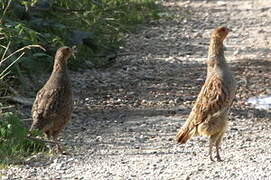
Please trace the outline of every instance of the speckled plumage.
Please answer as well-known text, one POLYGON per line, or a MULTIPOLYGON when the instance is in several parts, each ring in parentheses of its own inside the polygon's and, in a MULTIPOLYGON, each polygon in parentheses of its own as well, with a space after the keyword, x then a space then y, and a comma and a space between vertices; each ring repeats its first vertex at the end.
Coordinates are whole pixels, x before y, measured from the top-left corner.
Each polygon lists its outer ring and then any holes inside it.
POLYGON ((219 154, 219 146, 227 127, 228 121, 228 114, 234 98, 236 89, 236 84, 234 76, 225 60, 224 53, 224 49, 223 42, 229 31, 226 27, 218 27, 212 32, 208 55, 207 68, 207 75, 206 80, 200 92, 189 116, 185 123, 176 135, 176 139, 178 143, 185 143, 191 137, 197 135, 202 135, 210 137, 210 149, 209 151, 210 159, 213 160, 212 155, 212 148, 215 144, 217 152, 217 157, 218 161, 222 161, 219 154))
POLYGON ((53 70, 50 77, 42 89, 40 89, 33 104, 32 109, 32 116, 33 122, 30 131, 34 129, 38 129, 45 133, 48 138, 52 138, 56 141, 57 136, 67 123, 70 121, 73 107, 71 84, 68 74, 67 69, 67 61, 71 55, 73 51, 70 47, 62 47, 57 50, 54 61, 54 65, 53 70))

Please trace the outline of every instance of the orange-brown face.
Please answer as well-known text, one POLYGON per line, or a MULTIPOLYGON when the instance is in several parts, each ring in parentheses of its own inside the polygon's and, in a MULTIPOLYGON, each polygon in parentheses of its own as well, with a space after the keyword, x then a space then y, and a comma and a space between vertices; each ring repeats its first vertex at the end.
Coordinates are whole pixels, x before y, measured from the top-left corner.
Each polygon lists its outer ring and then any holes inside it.
POLYGON ((60 58, 64 60, 68 60, 73 53, 73 49, 69 47, 65 46, 60 48, 59 48, 56 53, 56 58, 60 58))
POLYGON ((217 38, 221 40, 222 41, 224 40, 230 31, 228 28, 222 26, 217 28, 212 32, 211 37, 213 38, 217 38))

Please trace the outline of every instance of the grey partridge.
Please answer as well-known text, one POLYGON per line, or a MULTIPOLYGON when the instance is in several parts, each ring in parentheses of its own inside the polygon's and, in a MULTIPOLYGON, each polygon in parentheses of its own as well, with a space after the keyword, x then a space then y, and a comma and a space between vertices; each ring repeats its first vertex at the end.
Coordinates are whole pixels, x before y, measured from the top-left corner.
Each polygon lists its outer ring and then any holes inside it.
POLYGON ((60 146, 57 142, 57 137, 60 132, 69 121, 70 121, 73 107, 72 92, 70 79, 68 75, 67 61, 73 53, 73 49, 65 46, 58 49, 55 56, 53 70, 48 80, 41 90, 40 89, 36 96, 35 100, 32 107, 32 117, 33 121, 30 130, 37 129, 41 131, 45 134, 48 139, 52 139, 56 144, 58 151, 62 152, 60 146))
POLYGON ((228 116, 231 105, 235 96, 236 88, 236 82, 234 76, 227 63, 224 56, 224 47, 223 42, 230 30, 225 27, 217 27, 211 34, 210 45, 209 45, 207 65, 207 76, 204 84, 189 115, 188 118, 182 127, 178 132, 176 136, 177 142, 182 144, 187 142, 187 140, 193 136, 199 135, 203 136, 207 136, 210 138, 209 151, 210 160, 214 161, 212 155, 212 150, 214 145, 216 148, 216 157, 218 161, 222 161, 220 155, 219 151, 221 142, 224 134, 226 130, 228 122, 228 116))

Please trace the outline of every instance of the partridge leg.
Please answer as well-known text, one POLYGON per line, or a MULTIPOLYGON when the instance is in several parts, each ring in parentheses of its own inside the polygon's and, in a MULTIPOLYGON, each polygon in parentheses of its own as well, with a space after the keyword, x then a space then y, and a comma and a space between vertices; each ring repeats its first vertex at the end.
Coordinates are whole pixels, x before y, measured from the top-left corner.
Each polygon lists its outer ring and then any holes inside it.
POLYGON ((216 152, 217 156, 216 154, 217 161, 221 162, 222 161, 223 161, 220 156, 219 149, 220 149, 219 145, 216 145, 216 152))
POLYGON ((70 153, 64 150, 63 149, 63 148, 59 142, 57 141, 57 137, 59 133, 59 131, 54 131, 53 135, 53 139, 55 143, 56 147, 56 153, 64 155, 70 155, 70 153))
POLYGON ((53 141, 55 142, 55 146, 56 150, 55 148, 56 153, 61 154, 63 154, 63 152, 62 148, 60 144, 57 140, 58 131, 54 131, 52 135, 53 137, 53 141))
POLYGON ((212 150, 214 145, 211 141, 211 140, 210 138, 209 151, 209 156, 211 161, 215 161, 214 160, 212 156, 212 150))
POLYGON ((218 162, 219 160, 219 162, 223 161, 221 158, 219 151, 220 149, 220 144, 224 134, 224 132, 222 132, 217 140, 215 144, 216 150, 216 157, 218 162))
POLYGON ((212 156, 212 150, 214 145, 216 145, 217 140, 219 137, 219 133, 217 134, 211 135, 210 137, 209 152, 210 160, 213 161, 214 161, 213 157, 212 156))
MULTIPOLYGON (((49 130, 45 132, 45 137, 48 139, 46 140, 51 140, 52 136, 52 132, 49 130)), ((50 142, 48 145, 49 151, 50 153, 54 151, 53 146, 50 142)))

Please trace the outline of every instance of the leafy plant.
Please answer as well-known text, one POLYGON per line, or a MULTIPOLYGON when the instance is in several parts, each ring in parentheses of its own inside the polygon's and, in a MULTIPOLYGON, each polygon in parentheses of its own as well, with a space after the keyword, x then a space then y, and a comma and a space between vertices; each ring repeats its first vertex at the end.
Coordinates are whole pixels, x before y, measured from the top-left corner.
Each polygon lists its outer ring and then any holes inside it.
MULTIPOLYGON (((38 45, 31 45, 25 46, 13 52, 10 52, 10 47, 11 43, 10 42, 6 45, 8 46, 0 45, 0 52, 3 52, 1 58, 0 56, 0 95, 3 95, 3 93, 1 93, 1 91, 5 91, 8 85, 5 82, 5 77, 12 72, 14 73, 12 74, 16 73, 17 76, 22 76, 22 73, 18 67, 17 63, 20 61, 24 60, 24 57, 23 57, 26 53, 25 49, 30 49, 34 47, 37 47, 42 49, 45 50, 44 48, 38 45), (14 71, 14 67, 15 65, 15 69, 14 71)), ((43 53, 35 53, 39 55, 45 54, 43 53)))
MULTIPOLYGON (((53 55, 57 47, 64 45, 78 45, 78 53, 76 61, 73 61, 73 65, 83 67, 85 61, 91 61, 96 68, 102 66, 107 63, 99 61, 107 61, 108 59, 95 58, 98 54, 99 56, 114 53, 123 42, 124 34, 131 31, 135 31, 138 24, 146 23, 152 19, 157 19, 159 10, 155 0, 80 0, 76 1, 72 0, 57 0, 53 1, 33 0, 13 0, 10 5, 6 10, 2 17, 4 23, 0 31, 4 38, 0 40, 6 43, 13 42, 13 48, 16 49, 23 46, 31 44, 39 44, 46 48, 49 56, 53 55)), ((31 52, 27 58, 32 59, 31 52)), ((37 60, 42 61, 42 56, 37 60)))
POLYGON ((10 112, 0 113, 0 164, 6 164, 22 160, 24 156, 43 151, 47 148, 43 142, 33 141, 26 138, 27 136, 28 131, 23 126, 20 119, 13 113, 10 112))

